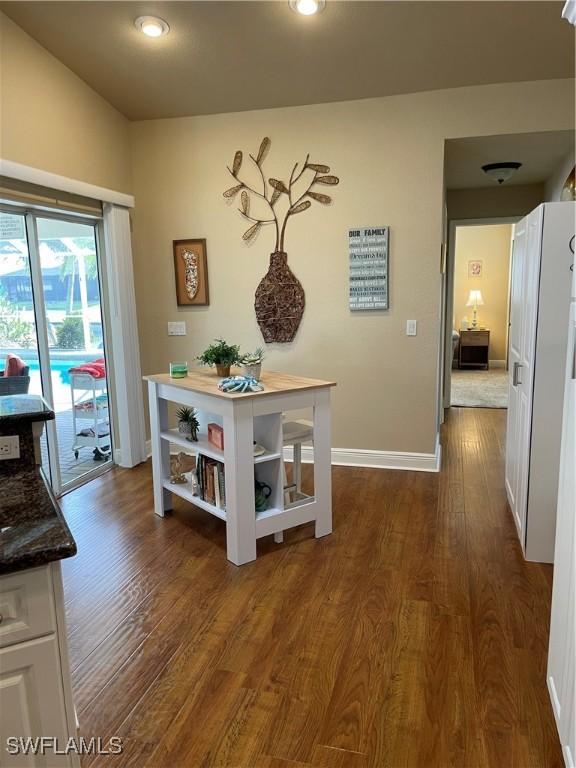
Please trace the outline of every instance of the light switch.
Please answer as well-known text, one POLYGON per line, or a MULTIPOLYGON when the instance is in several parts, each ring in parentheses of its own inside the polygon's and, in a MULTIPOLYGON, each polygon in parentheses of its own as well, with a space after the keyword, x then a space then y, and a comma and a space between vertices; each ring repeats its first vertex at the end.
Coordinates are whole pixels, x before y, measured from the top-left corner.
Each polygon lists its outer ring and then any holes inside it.
POLYGON ((186 322, 182 321, 183 322, 168 322, 168 336, 185 336, 187 332, 186 329, 186 322))
POLYGON ((417 321, 414 319, 410 320, 407 320, 406 327, 406 335, 409 336, 416 336, 417 334, 417 321))

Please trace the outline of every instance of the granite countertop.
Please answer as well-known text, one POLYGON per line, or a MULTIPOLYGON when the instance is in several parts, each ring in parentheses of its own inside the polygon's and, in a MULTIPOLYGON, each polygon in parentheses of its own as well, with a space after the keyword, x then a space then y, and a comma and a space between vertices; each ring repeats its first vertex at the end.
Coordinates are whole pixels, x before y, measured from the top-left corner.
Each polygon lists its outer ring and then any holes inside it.
POLYGON ((0 499, 0 575, 39 566, 75 555, 77 550, 75 542, 59 507, 44 479, 38 467, 30 466, 16 471, 12 474, 2 478, 2 491, 0 499))
POLYGON ((0 396, 0 424, 12 425, 17 422, 23 423, 28 422, 53 420, 55 416, 54 412, 48 405, 41 396, 29 394, 17 394, 13 395, 0 396))

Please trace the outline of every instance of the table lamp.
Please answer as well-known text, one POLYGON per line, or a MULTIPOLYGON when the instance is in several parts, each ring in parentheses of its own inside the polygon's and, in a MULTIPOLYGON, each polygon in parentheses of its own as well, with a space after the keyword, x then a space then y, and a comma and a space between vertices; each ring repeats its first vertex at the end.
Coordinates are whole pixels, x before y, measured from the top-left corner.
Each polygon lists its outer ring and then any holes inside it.
POLYGON ((469 292, 468 302, 467 300, 466 306, 473 307, 473 317, 472 328, 477 328, 477 307, 485 304, 484 303, 482 295, 481 290, 477 289, 472 289, 469 292))

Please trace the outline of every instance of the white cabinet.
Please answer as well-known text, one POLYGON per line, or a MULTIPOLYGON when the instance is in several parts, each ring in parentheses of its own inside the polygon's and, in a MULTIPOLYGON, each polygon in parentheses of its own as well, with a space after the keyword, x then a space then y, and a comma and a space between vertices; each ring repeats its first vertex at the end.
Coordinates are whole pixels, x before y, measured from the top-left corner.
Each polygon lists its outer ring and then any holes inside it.
POLYGON ((80 766, 76 754, 60 755, 54 752, 52 744, 44 743, 44 754, 30 750, 26 755, 21 748, 18 754, 11 754, 6 749, 15 745, 14 740, 36 739, 49 737, 56 740, 58 750, 64 751, 69 739, 76 736, 75 719, 68 665, 60 568, 60 563, 52 563, 41 567, 0 576, 0 739, 3 768, 19 768, 23 766, 41 766, 55 768, 80 766))
POLYGON ((0 648, 56 631, 56 623, 51 570, 46 567, 6 574, 0 578, 0 648))
MULTIPOLYGON (((50 736, 57 739, 61 749, 65 746, 68 738, 58 645, 55 635, 51 635, 0 649, 0 738, 4 749, 10 738, 50 736)), ((48 765, 52 768, 71 765, 68 757, 48 753, 44 756, 31 754, 3 755, 2 765, 13 766, 25 766, 48 765)))
POLYGON ((505 483, 508 498, 525 556, 529 560, 553 563, 561 435, 568 317, 573 255, 569 246, 574 233, 575 204, 566 202, 542 204, 515 226, 512 256, 509 346, 509 401, 507 426, 505 483))
POLYGON ((576 301, 571 305, 565 397, 557 518, 557 524, 552 607, 548 664, 548 685, 566 765, 572 768, 576 765, 576 537, 576 301))

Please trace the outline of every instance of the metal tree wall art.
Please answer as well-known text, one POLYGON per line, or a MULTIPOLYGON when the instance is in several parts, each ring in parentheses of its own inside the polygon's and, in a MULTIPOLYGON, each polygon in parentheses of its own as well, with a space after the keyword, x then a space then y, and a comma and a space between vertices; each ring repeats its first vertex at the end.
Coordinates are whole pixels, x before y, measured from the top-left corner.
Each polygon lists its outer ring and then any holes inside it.
POLYGON ((266 179, 262 166, 271 145, 271 140, 267 137, 262 140, 257 156, 248 155, 262 182, 260 191, 240 178, 244 154, 240 151, 235 152, 233 165, 227 169, 237 183, 224 192, 224 197, 230 199, 240 195, 240 214, 251 224, 242 237, 244 241, 251 242, 265 225, 274 225, 276 239, 268 271, 256 290, 255 299, 255 310, 259 326, 266 342, 292 342, 301 321, 305 304, 305 295, 302 286, 288 266, 285 239, 288 222, 292 217, 309 209, 313 201, 323 204, 331 204, 331 198, 326 194, 317 191, 316 185, 332 186, 339 184, 339 178, 330 174, 330 169, 327 165, 311 163, 308 155, 301 167, 296 163, 287 183, 274 178, 266 179), (265 214, 253 214, 253 204, 259 211, 266 210, 265 214))

